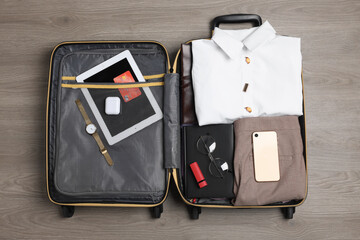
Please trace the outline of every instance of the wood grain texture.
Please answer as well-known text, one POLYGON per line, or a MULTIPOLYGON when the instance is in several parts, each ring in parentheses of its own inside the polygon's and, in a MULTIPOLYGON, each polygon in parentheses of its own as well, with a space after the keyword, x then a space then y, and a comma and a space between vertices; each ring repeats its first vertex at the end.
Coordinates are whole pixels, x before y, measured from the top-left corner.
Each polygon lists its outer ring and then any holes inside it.
POLYGON ((360 1, 328 0, 242 0, 213 0, 179 1, 175 0, 131 1, 114 0, 108 1, 87 0, 43 1, 0 0, 0 127, 2 135, 0 139, 0 239, 213 239, 360 239, 360 41, 360 1), (250 210, 204 209, 198 221, 190 221, 185 205, 181 200, 173 184, 161 219, 151 219, 148 208, 77 208, 74 218, 62 219, 58 208, 47 199, 45 188, 45 114, 49 59, 52 48, 59 42, 70 40, 158 40, 168 48, 172 62, 181 43, 191 39, 209 37, 209 23, 215 16, 232 13, 256 13, 269 20, 278 33, 302 38, 307 121, 309 172, 309 194, 305 203, 297 209, 294 219, 289 221, 283 219, 279 209, 261 210, 250 210))

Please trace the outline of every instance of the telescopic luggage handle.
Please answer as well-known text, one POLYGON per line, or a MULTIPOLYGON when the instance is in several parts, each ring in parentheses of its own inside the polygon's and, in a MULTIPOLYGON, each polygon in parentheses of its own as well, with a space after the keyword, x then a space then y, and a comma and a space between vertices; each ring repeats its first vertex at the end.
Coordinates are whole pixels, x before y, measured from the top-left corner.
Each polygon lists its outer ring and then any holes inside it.
POLYGON ((213 23, 212 30, 214 30, 216 26, 217 28, 222 23, 252 23, 254 27, 260 26, 262 24, 262 20, 260 16, 255 14, 232 14, 230 15, 224 15, 214 18, 213 23))

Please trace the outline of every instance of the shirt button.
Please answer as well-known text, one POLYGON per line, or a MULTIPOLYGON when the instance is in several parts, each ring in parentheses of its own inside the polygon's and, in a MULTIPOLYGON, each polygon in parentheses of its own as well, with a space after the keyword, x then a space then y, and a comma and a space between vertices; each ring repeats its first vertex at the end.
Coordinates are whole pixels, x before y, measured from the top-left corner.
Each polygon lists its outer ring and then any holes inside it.
POLYGON ((250 62, 250 58, 248 57, 246 57, 245 60, 248 65, 250 62))
POLYGON ((243 88, 243 92, 246 92, 248 88, 248 85, 250 84, 246 83, 245 84, 243 88))
POLYGON ((250 114, 252 111, 253 110, 249 107, 245 107, 245 108, 250 114))

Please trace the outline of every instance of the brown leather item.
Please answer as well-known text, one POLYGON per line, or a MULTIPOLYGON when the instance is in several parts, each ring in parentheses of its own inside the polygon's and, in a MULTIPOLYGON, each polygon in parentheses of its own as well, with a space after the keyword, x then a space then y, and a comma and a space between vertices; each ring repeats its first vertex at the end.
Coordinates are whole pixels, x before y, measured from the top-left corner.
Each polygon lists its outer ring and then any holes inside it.
POLYGON ((303 151, 303 144, 300 129, 299 121, 297 116, 282 116, 278 117, 266 117, 246 118, 240 119, 234 122, 235 139, 234 168, 234 176, 235 174, 234 188, 235 198, 233 204, 242 206, 251 205, 264 205, 279 202, 284 202, 292 200, 299 200, 305 198, 306 192, 306 172, 303 151), (254 174, 254 166, 252 140, 252 133, 260 131, 276 131, 278 140, 278 147, 280 171, 280 180, 272 182, 256 182, 254 174))
POLYGON ((193 90, 191 72, 192 62, 192 58, 191 43, 189 44, 182 44, 181 47, 181 76, 180 80, 181 94, 181 112, 182 110, 181 119, 181 124, 196 124, 197 122, 195 111, 194 98, 194 94, 193 90))

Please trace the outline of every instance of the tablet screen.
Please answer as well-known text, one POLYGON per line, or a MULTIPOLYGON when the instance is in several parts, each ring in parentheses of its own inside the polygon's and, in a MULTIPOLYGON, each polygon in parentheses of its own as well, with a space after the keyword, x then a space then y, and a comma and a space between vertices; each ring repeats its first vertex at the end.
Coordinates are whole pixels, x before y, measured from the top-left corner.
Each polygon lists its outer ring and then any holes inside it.
MULTIPOLYGON (((149 125, 162 118, 162 113, 151 91, 147 86, 143 88, 115 89, 90 89, 83 88, 82 90, 88 103, 96 118, 109 144, 111 145, 131 135, 149 125), (118 115, 107 115, 105 112, 105 99, 108 97, 119 97, 121 101, 121 113, 118 115)), ((145 81, 129 51, 125 51, 78 76, 76 81, 87 83, 102 83, 106 84, 115 83, 120 83, 143 82, 145 81)))
MULTIPOLYGON (((114 136, 123 131, 146 119, 155 114, 155 112, 152 106, 142 88, 137 88, 142 94, 127 102, 121 94, 119 89, 88 89, 90 94, 94 101, 111 135, 114 136), (120 115, 107 115, 105 112, 105 99, 110 96, 116 96, 120 98, 122 110, 120 115)), ((128 71, 131 73, 135 82, 139 82, 128 62, 126 58, 83 81, 87 83, 94 83, 103 82, 114 83, 114 78, 128 71)))

